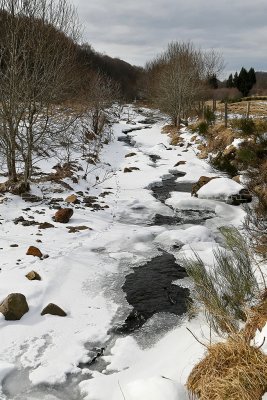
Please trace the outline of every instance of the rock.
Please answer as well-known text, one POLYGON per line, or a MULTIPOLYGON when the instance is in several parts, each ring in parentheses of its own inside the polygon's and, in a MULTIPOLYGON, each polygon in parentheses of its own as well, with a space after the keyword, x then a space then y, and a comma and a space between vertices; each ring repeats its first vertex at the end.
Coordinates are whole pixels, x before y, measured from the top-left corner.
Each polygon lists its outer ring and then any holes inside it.
POLYGON ((39 225, 39 222, 38 222, 34 220, 25 220, 21 223, 23 227, 24 226, 30 226, 39 225))
POLYGON ((25 217, 21 216, 19 217, 18 217, 13 220, 14 224, 16 224, 17 226, 17 224, 22 222, 26 220, 23 218, 25 217))
POLYGON ((38 227, 40 229, 45 229, 54 228, 54 225, 50 223, 46 222, 42 223, 40 223, 38 227))
POLYGON ((85 198, 84 196, 83 203, 89 206, 90 205, 91 205, 97 201, 99 199, 95 196, 86 196, 85 198))
POLYGON ((76 204, 78 199, 76 195, 74 194, 73 194, 69 196, 65 199, 65 202, 70 203, 76 204))
POLYGON ((231 145, 227 146, 223 152, 223 156, 229 156, 234 157, 237 151, 237 148, 235 146, 231 145))
POLYGON ((27 279, 32 281, 33 280, 41 280, 41 276, 35 271, 30 271, 29 273, 25 275, 27 279))
POLYGON ((125 167, 124 169, 124 173, 127 173, 132 172, 136 170, 136 171, 141 169, 137 168, 139 167, 125 167))
POLYGON ((132 157, 136 155, 136 153, 132 152, 127 154, 126 153, 125 158, 132 157))
POLYGON ((50 204, 56 204, 60 202, 63 202, 64 201, 63 198, 52 198, 49 203, 50 204))
POLYGON ((18 244, 11 244, 10 247, 13 248, 19 247, 18 244))
POLYGON ((240 175, 236 175, 238 176, 235 176, 231 179, 238 183, 242 183, 240 181, 240 175))
POLYGON ((34 246, 30 246, 26 254, 26 255, 30 255, 41 258, 43 255, 41 251, 36 247, 34 246))
MULTIPOLYGON (((20 223, 24 226, 28 226, 39 225, 39 222, 38 222, 34 220, 25 220, 23 216, 19 216, 21 217, 15 218, 13 221, 15 225, 16 223, 16 225, 20 223)), ((28 217, 31 218, 35 218, 33 217, 28 217)))
POLYGON ((76 233, 80 231, 87 230, 93 230, 89 227, 85 226, 75 226, 71 227, 66 227, 69 229, 68 233, 76 233))
POLYGON ((211 177, 201 176, 198 181, 192 187, 191 196, 193 196, 197 197, 197 191, 203 186, 209 182, 214 179, 216 179, 219 177, 211 177))
POLYGON ((109 191, 105 191, 103 192, 98 196, 103 198, 110 194, 112 194, 114 193, 109 191))
POLYGON ((41 314, 42 316, 48 314, 58 316, 64 317, 67 316, 66 312, 58 306, 56 304, 50 303, 42 310, 41 314))
POLYGON ((228 197, 226 202, 231 205, 238 206, 241 204, 246 203, 250 203, 252 200, 252 196, 249 191, 245 188, 243 189, 241 189, 239 193, 231 195, 228 197))
POLYGON ((24 192, 26 193, 22 193, 21 198, 25 201, 34 203, 36 202, 40 202, 44 199, 43 198, 35 195, 28 192, 24 192))
POLYGON ((54 218, 55 222, 64 223, 68 223, 73 214, 73 209, 71 208, 60 208, 55 214, 54 218))
POLYGON ((178 167, 178 166, 186 164, 186 161, 180 160, 182 161, 178 161, 174 166, 174 167, 178 167))
POLYGON ((4 315, 6 320, 20 320, 24 314, 28 312, 29 308, 26 299, 24 295, 19 293, 10 293, 4 300, 0 305, 0 312, 4 315))

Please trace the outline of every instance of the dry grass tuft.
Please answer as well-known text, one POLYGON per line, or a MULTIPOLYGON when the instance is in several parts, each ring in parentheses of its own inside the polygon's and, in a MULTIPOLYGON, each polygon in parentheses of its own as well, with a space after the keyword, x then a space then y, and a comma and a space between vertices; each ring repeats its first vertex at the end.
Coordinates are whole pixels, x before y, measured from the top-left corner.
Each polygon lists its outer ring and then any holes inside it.
POLYGON ((174 146, 177 145, 183 141, 183 140, 180 136, 179 130, 180 128, 173 125, 167 125, 162 128, 162 133, 167 134, 171 139, 170 144, 174 146))
POLYGON ((192 396, 196 396, 200 400, 260 400, 267 389, 267 356, 258 349, 249 345, 242 335, 236 334, 223 343, 219 343, 209 346, 207 356, 195 366, 190 375, 187 382, 187 387, 192 396))

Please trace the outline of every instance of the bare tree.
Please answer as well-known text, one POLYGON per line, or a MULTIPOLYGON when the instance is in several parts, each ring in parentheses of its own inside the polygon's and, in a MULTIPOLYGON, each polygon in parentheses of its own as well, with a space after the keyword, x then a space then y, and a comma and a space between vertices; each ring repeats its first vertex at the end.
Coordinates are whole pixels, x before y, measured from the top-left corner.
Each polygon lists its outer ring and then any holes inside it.
POLYGON ((54 113, 55 105, 64 99, 73 82, 72 70, 74 65, 75 53, 75 48, 74 44, 78 33, 75 10, 64 0, 33 0, 29 1, 17 0, 0 0, 0 16, 2 24, 0 43, 0 97, 2 106, 0 110, 0 141, 6 161, 9 181, 18 181, 18 167, 22 167, 23 179, 25 183, 30 179, 32 173, 33 159, 33 152, 44 143, 44 138, 50 131, 50 121, 54 113))
POLYGON ((169 44, 167 49, 163 54, 158 56, 152 62, 148 63, 147 68, 149 79, 149 89, 152 98, 157 105, 171 117, 174 125, 177 126, 182 118, 187 118, 190 111, 194 108, 197 101, 202 99, 205 88, 206 79, 211 73, 220 69, 219 63, 220 57, 216 57, 216 53, 208 54, 196 49, 192 43, 176 42, 169 44))
POLYGON ((96 73, 91 73, 84 97, 83 123, 83 127, 85 142, 90 143, 91 152, 97 157, 103 143, 108 142, 111 137, 110 121, 112 112, 111 108, 112 104, 120 99, 120 89, 118 84, 108 77, 98 72, 96 73))

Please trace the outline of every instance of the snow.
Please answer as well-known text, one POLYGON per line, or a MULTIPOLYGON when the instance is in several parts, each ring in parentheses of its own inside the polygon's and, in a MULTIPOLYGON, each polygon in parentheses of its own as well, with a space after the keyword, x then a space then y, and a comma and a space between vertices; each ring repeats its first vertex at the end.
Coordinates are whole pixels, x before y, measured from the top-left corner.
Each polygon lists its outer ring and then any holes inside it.
MULTIPOLYGON (((101 400, 122 400, 125 398, 137 400, 149 399, 166 400, 168 393, 171 400, 187 400, 187 395, 184 386, 187 377, 194 365, 203 355, 205 348, 199 344, 193 336, 188 331, 184 325, 170 332, 164 337, 154 346, 142 352, 137 359, 134 355, 133 360, 129 356, 128 368, 116 373, 109 375, 94 373, 94 379, 81 382, 80 385, 82 393, 87 394, 86 400, 96 399, 101 400)), ((207 326, 203 324, 201 320, 197 319, 187 325, 196 335, 201 340, 207 340, 209 336, 209 330, 207 326)), ((136 352, 136 344, 132 341, 132 347, 127 340, 128 347, 127 350, 130 355, 136 352)), ((117 349, 122 348, 121 344, 117 349)))
POLYGON ((203 226, 196 225, 186 229, 182 229, 170 230, 164 232, 157 236, 156 235, 155 241, 165 247, 172 247, 173 245, 184 244, 190 244, 200 242, 211 242, 215 241, 214 234, 211 230, 203 226))
POLYGON ((227 198, 231 195, 238 194, 243 188, 243 186, 229 178, 219 178, 217 179, 213 179, 203 186, 198 190, 197 194, 199 198, 204 198, 222 200, 227 200, 227 198))
MULTIPOLYGON (((29 377, 26 398, 19 392, 5 398, 9 400, 37 398, 48 398, 49 394, 39 388, 39 397, 34 397, 34 386, 41 384, 52 385, 57 384, 68 385, 68 374, 76 374, 82 381, 78 384, 87 400, 133 400, 187 400, 184 384, 193 366, 203 355, 204 349, 188 331, 187 327, 204 342, 209 340, 209 330, 202 316, 188 321, 186 317, 168 316, 169 320, 175 321, 170 329, 164 323, 166 316, 159 315, 147 322, 138 333, 123 337, 112 334, 112 328, 125 320, 131 308, 127 302, 122 287, 126 276, 133 268, 142 265, 160 253, 160 249, 170 249, 175 243, 181 246, 172 253, 178 259, 197 251, 208 266, 213 264, 213 250, 217 245, 218 227, 229 223, 239 227, 245 214, 241 207, 236 207, 217 201, 221 188, 229 194, 233 188, 225 178, 216 179, 220 184, 220 189, 207 185, 205 196, 211 198, 195 198, 185 192, 173 192, 164 205, 155 199, 150 188, 156 183, 161 184, 163 178, 169 177, 172 170, 185 172, 185 176, 176 178, 180 182, 196 182, 201 175, 210 176, 217 175, 207 162, 197 158, 194 146, 186 148, 192 135, 186 127, 181 130, 185 144, 182 148, 169 145, 170 138, 160 131, 166 120, 158 113, 159 121, 149 129, 143 129, 129 133, 135 145, 131 147, 117 140, 124 130, 138 126, 139 115, 129 106, 133 125, 121 120, 113 125, 114 141, 103 148, 99 164, 92 167, 87 180, 81 179, 85 171, 80 172, 79 184, 73 184, 71 180, 66 180, 74 189, 69 190, 52 183, 40 183, 32 187, 32 192, 43 199, 37 204, 28 203, 16 196, 8 195, 0 206, 1 218, 0 252, 1 258, 0 301, 10 293, 19 292, 26 296, 30 310, 20 321, 7 321, 0 316, 1 337, 0 356, 0 382, 8 373, 11 384, 14 371, 27 370, 29 377), (95 212, 88 208, 74 207, 74 215, 67 225, 56 223, 52 221, 55 210, 51 209, 46 198, 65 197, 78 191, 83 191, 85 195, 98 195, 105 191, 112 192, 99 200, 109 207, 95 212), (175 211, 199 210, 215 214, 201 225, 151 226, 155 213, 171 217, 175 211), (90 349, 103 346, 107 347, 98 371, 89 365, 83 369, 79 368, 79 363, 89 363, 92 358, 90 349), (34 219, 39 222, 52 222, 56 228, 39 230, 37 225, 25 227, 20 224, 15 225, 13 220, 21 215, 28 220, 34 219), (50 315, 40 316, 42 309, 51 301, 66 311, 68 317, 62 318, 50 315), (29 245, 35 245, 49 257, 43 260, 25 255, 29 245), (42 276, 42 281, 28 281, 24 276, 31 270, 37 271, 42 276), (85 224, 92 229, 70 234, 67 228, 85 224), (134 166, 141 169, 130 173, 124 173, 124 167, 134 166), (151 154, 160 156, 155 164, 150 158, 151 154), (185 164, 173 168, 178 160, 185 160, 185 164), (134 151, 137 156, 125 158, 128 153, 134 151), (100 183, 96 185, 96 176, 100 176, 100 183), (146 331, 151 333, 144 339, 146 331), (14 243, 19 247, 10 247, 14 243)), ((37 163, 48 174, 56 163, 55 158, 37 163)), ((86 169, 87 163, 76 153, 75 159, 86 169)), ((60 398, 53 393, 50 398, 56 399, 60 398)))
POLYGON ((2 383, 3 379, 14 369, 14 365, 6 362, 0 362, 0 383, 2 383))

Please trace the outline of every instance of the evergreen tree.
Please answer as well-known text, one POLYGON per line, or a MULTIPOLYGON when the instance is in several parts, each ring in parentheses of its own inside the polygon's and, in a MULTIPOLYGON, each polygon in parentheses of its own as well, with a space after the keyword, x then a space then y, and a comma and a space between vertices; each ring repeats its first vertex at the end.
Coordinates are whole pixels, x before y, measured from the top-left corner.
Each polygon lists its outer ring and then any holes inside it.
POLYGON ((248 96, 249 92, 253 86, 256 82, 256 78, 254 69, 252 67, 249 71, 249 73, 243 66, 238 76, 237 83, 237 87, 244 97, 248 96))
POLYGON ((255 83, 256 85, 256 76, 254 68, 250 68, 250 70, 248 72, 250 84, 253 86, 255 83))
POLYGON ((238 83, 238 74, 236 71, 233 78, 233 87, 237 87, 238 83))
POLYGON ((216 89, 218 88, 218 81, 216 75, 217 74, 214 74, 208 77, 208 83, 211 88, 216 89))
POLYGON ((231 74, 230 73, 228 80, 226 82, 226 86, 227 88, 231 88, 234 87, 233 79, 233 75, 231 74))

